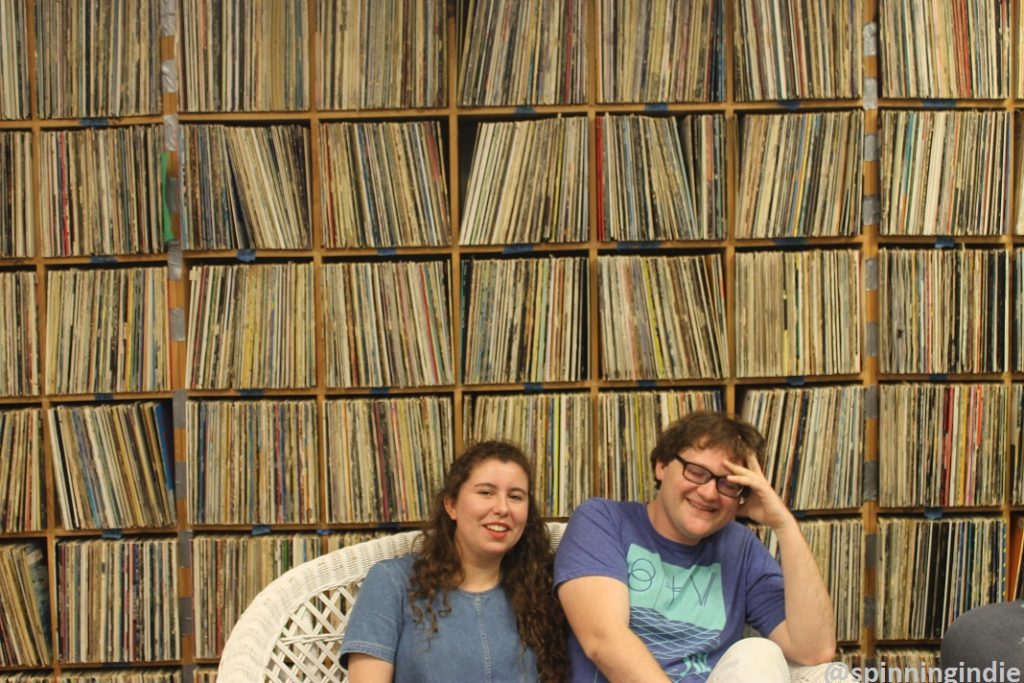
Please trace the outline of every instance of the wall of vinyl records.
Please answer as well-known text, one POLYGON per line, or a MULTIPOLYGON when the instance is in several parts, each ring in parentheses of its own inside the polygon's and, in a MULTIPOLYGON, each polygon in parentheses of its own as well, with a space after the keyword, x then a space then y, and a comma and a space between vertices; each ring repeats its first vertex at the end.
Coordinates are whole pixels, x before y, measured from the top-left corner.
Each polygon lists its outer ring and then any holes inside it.
POLYGON ((518 441, 535 460, 537 501, 545 517, 565 518, 589 495, 641 500, 654 492, 648 454, 660 429, 692 409, 728 410, 758 425, 769 441, 766 475, 799 518, 832 593, 843 660, 932 663, 945 626, 970 607, 1024 593, 1024 0, 170 0, 0 0, 0 682, 212 683, 227 634, 252 597, 278 574, 321 553, 423 522, 448 462, 470 441, 497 437, 518 441))

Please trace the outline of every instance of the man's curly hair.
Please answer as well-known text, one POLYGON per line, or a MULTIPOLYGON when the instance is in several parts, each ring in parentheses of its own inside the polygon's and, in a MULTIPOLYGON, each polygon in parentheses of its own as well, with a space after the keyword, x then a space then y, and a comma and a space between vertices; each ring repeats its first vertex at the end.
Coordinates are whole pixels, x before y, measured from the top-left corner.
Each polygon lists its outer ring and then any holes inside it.
POLYGON ((657 489, 661 484, 655 473, 658 462, 666 467, 673 462, 677 454, 689 448, 703 449, 720 448, 729 452, 733 461, 743 465, 745 456, 749 453, 755 456, 760 466, 764 469, 766 441, 757 429, 747 422, 720 412, 706 411, 694 411, 672 423, 662 432, 650 454, 651 469, 657 489))
POLYGON ((566 650, 567 622, 553 591, 553 555, 546 526, 541 519, 533 494, 533 468, 522 451, 515 445, 499 441, 482 441, 471 446, 450 466, 442 489, 437 493, 421 550, 413 565, 409 596, 415 622, 421 625, 428 621, 431 634, 438 631, 438 620, 451 612, 448 594, 461 583, 464 577, 455 542, 456 522, 446 513, 444 499, 456 500, 462 487, 478 464, 491 460, 519 465, 527 475, 529 495, 527 520, 521 538, 502 558, 500 581, 515 616, 522 645, 533 649, 537 661, 539 681, 560 683, 568 678, 568 660, 566 650), (441 609, 435 612, 434 605, 437 597, 441 597, 441 609))

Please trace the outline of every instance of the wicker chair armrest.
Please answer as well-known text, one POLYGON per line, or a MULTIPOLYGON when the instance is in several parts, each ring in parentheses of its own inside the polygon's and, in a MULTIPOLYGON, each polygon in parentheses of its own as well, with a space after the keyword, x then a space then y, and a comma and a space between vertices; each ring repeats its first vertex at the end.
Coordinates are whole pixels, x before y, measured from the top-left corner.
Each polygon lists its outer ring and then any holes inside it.
POLYGON ((398 557, 413 551, 419 544, 421 532, 409 531, 342 548, 292 568, 273 581, 256 596, 236 623, 224 647, 218 671, 218 682, 223 683, 252 683, 256 681, 292 681, 307 680, 342 681, 338 674, 328 675, 326 669, 336 669, 316 654, 314 644, 340 642, 348 616, 345 608, 355 597, 350 587, 361 582, 371 567, 380 560, 398 557))

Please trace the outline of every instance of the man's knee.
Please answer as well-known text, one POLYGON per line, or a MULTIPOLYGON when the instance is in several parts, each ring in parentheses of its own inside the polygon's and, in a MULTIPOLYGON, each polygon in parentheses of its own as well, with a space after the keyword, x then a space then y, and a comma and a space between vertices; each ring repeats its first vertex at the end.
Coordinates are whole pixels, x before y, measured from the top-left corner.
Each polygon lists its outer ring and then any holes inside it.
POLYGON ((739 640, 726 651, 726 655, 735 651, 735 655, 745 658, 786 661, 784 655, 780 647, 775 643, 767 638, 759 637, 752 637, 739 640))
POLYGON ((708 679, 708 683, 745 683, 752 681, 778 683, 789 683, 790 678, 785 658, 780 647, 766 638, 745 638, 735 643, 724 652, 708 679))

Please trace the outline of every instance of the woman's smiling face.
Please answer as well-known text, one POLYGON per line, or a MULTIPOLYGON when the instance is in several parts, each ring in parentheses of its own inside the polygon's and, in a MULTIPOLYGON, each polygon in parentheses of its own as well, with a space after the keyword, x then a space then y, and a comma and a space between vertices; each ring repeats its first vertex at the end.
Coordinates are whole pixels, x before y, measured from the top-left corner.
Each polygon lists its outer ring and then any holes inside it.
POLYGON ((443 503, 447 512, 456 525, 455 544, 462 561, 477 564, 498 561, 520 540, 528 517, 528 475, 517 463, 488 459, 476 465, 454 499, 446 498, 443 503))

